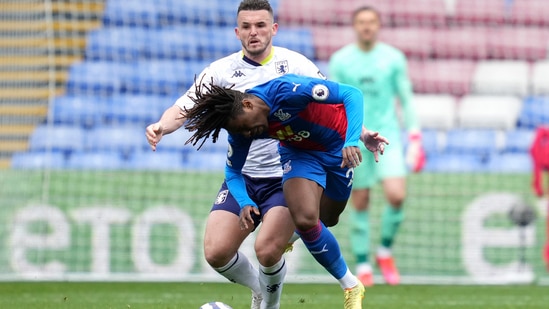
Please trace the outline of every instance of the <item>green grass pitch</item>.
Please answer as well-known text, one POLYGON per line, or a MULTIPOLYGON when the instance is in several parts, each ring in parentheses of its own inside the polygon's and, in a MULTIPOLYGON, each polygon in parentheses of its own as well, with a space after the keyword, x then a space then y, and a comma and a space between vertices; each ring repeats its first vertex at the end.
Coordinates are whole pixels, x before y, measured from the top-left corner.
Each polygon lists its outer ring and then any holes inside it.
MULTIPOLYGON (((250 291, 238 285, 227 283, 110 283, 41 282, 2 282, 0 286, 0 308, 35 309, 91 308, 158 309, 198 309, 201 304, 211 301, 221 301, 230 305, 235 309, 248 309, 250 304, 250 291)), ((441 309, 448 308, 456 309, 547 308, 549 304, 548 288, 539 286, 452 286, 410 285, 392 286, 378 285, 367 290, 363 308, 441 309)), ((281 308, 286 309, 312 308, 317 309, 333 309, 342 308, 342 293, 337 283, 332 284, 285 284, 283 293, 281 308)))

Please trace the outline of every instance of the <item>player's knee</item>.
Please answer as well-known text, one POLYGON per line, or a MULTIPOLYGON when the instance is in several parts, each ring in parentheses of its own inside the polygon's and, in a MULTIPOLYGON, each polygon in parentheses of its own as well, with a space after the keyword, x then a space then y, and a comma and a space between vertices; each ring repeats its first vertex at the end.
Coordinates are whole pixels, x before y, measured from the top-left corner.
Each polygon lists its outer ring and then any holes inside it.
POLYGON ((229 252, 229 250, 223 250, 219 247, 215 246, 204 246, 204 255, 205 259, 210 266, 216 268, 225 266, 231 259, 236 253, 234 252, 229 252))
POLYGON ((293 218, 296 229, 303 231, 309 230, 317 225, 319 219, 318 217, 308 216, 299 216, 293 218))
POLYGON ((402 205, 404 201, 406 196, 405 192, 401 192, 397 193, 394 193, 387 196, 388 201, 393 208, 400 208, 402 205))
POLYGON ((281 258, 284 250, 284 246, 279 245, 275 242, 267 242, 269 243, 256 244, 255 249, 256 256, 260 264, 267 267, 276 264, 281 258))

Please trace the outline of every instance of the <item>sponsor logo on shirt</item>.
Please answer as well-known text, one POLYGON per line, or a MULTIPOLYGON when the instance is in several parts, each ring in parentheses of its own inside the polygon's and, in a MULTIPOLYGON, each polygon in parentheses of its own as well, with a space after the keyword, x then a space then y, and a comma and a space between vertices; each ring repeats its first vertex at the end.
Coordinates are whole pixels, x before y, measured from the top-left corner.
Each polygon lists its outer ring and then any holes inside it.
POLYGON ((279 119, 281 121, 285 121, 291 118, 291 114, 287 113, 285 113, 282 109, 278 109, 273 115, 279 119))
POLYGON ((275 67, 277 74, 283 75, 289 72, 289 65, 287 60, 285 60, 281 61, 275 62, 275 67))
POLYGON ((311 133, 308 131, 303 130, 296 133, 293 130, 290 125, 288 125, 283 128, 276 131, 270 136, 281 141, 295 142, 299 142, 310 137, 311 133))
POLYGON ((230 77, 235 78, 246 76, 241 70, 235 70, 232 76, 230 77))
POLYGON ((315 100, 319 101, 323 101, 327 99, 329 95, 329 92, 328 87, 322 84, 316 84, 312 89, 312 95, 315 100))

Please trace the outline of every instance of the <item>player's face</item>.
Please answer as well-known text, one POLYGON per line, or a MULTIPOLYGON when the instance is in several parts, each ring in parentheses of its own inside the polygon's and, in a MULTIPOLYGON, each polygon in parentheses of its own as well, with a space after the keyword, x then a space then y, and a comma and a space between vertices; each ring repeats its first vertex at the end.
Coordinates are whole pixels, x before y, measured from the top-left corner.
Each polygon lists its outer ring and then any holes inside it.
POLYGON ((244 99, 249 101, 244 101, 243 104, 244 105, 243 112, 238 115, 227 122, 226 130, 232 134, 240 134, 248 138, 256 137, 268 131, 268 122, 267 115, 256 105, 250 103, 255 99, 244 99))
POLYGON ((377 35, 379 31, 380 27, 380 23, 377 13, 369 10, 365 10, 358 13, 355 17, 353 23, 353 27, 357 35, 358 40, 363 43, 374 43, 377 39, 377 35))
POLYGON ((272 43, 272 37, 276 34, 278 27, 277 23, 273 23, 273 18, 267 10, 259 10, 255 11, 240 11, 237 18, 238 27, 234 29, 239 40, 241 41, 245 55, 250 58, 259 60, 260 61, 267 57, 271 51, 272 43))

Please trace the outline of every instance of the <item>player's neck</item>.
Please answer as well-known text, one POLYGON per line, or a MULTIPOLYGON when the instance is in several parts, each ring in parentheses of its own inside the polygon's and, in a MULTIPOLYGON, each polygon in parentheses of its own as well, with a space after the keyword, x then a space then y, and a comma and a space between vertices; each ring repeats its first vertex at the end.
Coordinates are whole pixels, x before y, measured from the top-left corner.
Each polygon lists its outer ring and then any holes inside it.
POLYGON ((359 48, 363 51, 365 52, 369 52, 372 50, 373 50, 377 43, 377 41, 373 40, 375 41, 359 41, 358 44, 359 48))
POLYGON ((265 49, 265 51, 260 54, 254 55, 253 55, 249 53, 244 50, 243 52, 245 57, 259 64, 262 64, 265 60, 271 56, 272 51, 273 47, 271 45, 270 47, 265 49))

